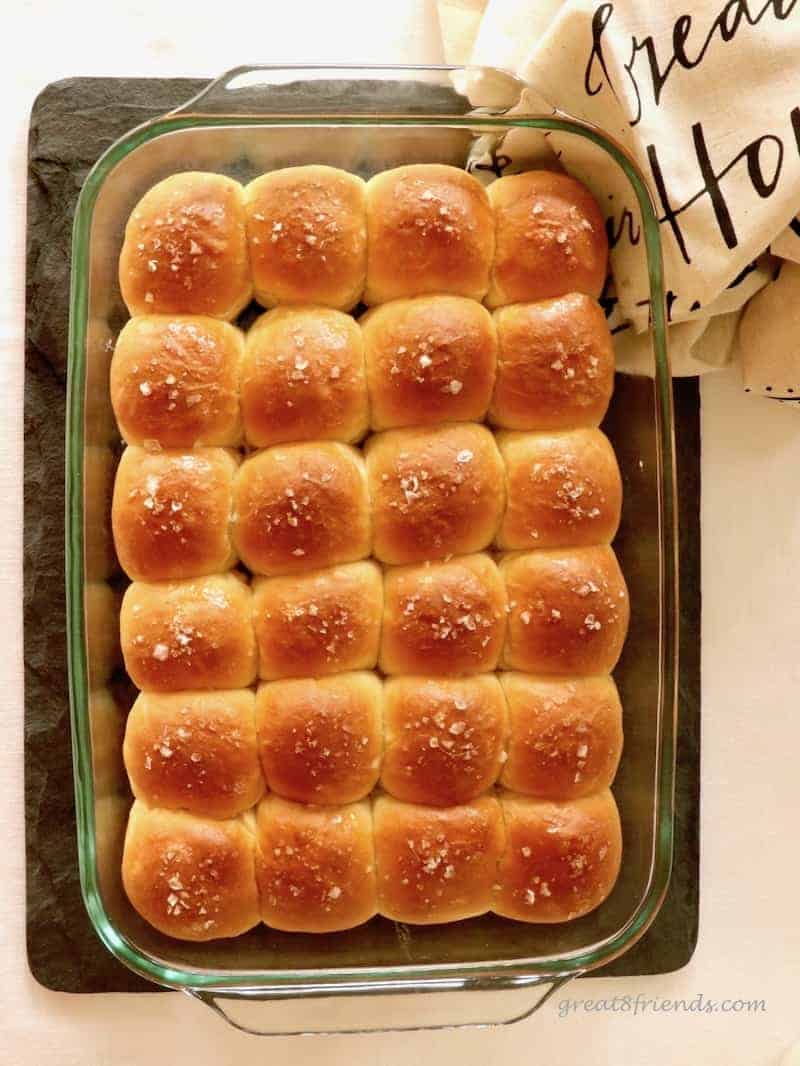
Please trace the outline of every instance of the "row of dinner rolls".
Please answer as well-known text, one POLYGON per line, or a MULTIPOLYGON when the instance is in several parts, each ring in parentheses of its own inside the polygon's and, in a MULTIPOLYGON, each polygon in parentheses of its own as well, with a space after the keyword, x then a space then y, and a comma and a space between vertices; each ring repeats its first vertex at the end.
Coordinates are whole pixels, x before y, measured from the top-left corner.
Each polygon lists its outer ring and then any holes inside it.
POLYGON ((427 924, 460 920, 489 912, 530 923, 552 923, 574 919, 598 907, 612 889, 620 866, 621 840, 619 816, 611 791, 606 790, 566 803, 536 800, 508 792, 483 796, 470 803, 443 809, 410 804, 382 795, 350 805, 319 807, 296 804, 270 794, 254 811, 234 820, 216 821, 135 803, 130 815, 123 858, 123 883, 133 905, 150 924, 169 936, 200 941, 240 935, 261 922, 278 930, 318 933, 349 929, 379 914, 396 921, 427 924))
POLYGON ((123 598, 120 621, 121 643, 126 669, 137 688, 149 691, 203 690, 246 687, 255 681, 326 675, 378 666, 384 674, 471 675, 501 667, 551 675, 608 673, 616 666, 627 631, 629 612, 627 589, 613 549, 607 545, 567 550, 512 553, 496 562, 483 552, 439 563, 382 569, 371 559, 291 577, 256 578, 250 587, 240 573, 220 574, 178 582, 130 584, 123 598))
POLYGON ((500 551, 577 547, 611 543, 620 520, 623 485, 613 448, 600 429, 535 434, 511 433, 495 436, 480 424, 464 423, 425 429, 390 430, 370 438, 364 453, 336 441, 274 446, 242 459, 232 450, 217 448, 159 451, 127 446, 118 466, 112 504, 112 524, 119 563, 131 579, 157 581, 187 578, 227 570, 240 559, 251 572, 264 575, 299 574, 373 556, 388 565, 405 565, 479 551, 494 543, 500 551))
POLYGON ((512 672, 456 679, 407 676, 382 680, 373 672, 363 671, 316 679, 308 678, 261 683, 256 693, 249 689, 210 692, 140 693, 128 717, 123 756, 134 795, 150 806, 185 810, 208 817, 231 818, 251 808, 267 790, 302 804, 342 804, 364 799, 378 783, 391 795, 410 802, 444 806, 470 801, 496 783, 526 795, 562 801, 579 798, 612 784, 622 749, 622 710, 611 676, 552 678, 512 672))
POLYGON ((398 298, 445 292, 485 301, 490 308, 581 291, 598 298, 605 280, 608 244, 601 211, 585 186, 564 174, 540 170, 497 179, 487 189, 459 167, 420 163, 380 173, 365 183, 360 177, 332 167, 315 165, 277 170, 257 178, 246 187, 223 175, 189 171, 166 178, 144 194, 128 219, 119 266, 120 290, 130 313, 202 314, 232 321, 253 298, 265 306, 310 302, 348 311, 361 301, 371 306, 398 298))
POLYGON ((127 443, 175 448, 203 445, 266 447, 281 443, 319 439, 356 443, 369 430, 487 419, 501 429, 546 431, 597 426, 606 413, 613 387, 614 357, 609 329, 599 304, 583 294, 573 293, 553 299, 506 307, 491 314, 481 305, 464 297, 437 295, 395 301, 370 311, 358 321, 341 312, 321 307, 281 307, 263 314, 245 334, 228 323, 201 316, 144 315, 131 319, 120 332, 111 363, 110 394, 121 434, 127 443))

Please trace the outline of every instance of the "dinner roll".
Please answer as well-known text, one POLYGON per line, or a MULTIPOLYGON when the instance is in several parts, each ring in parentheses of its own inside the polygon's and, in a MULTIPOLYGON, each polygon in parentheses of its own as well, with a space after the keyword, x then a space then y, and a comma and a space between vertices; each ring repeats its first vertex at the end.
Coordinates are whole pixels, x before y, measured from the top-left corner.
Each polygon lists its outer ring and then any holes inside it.
POLYGON ((595 909, 610 894, 619 873, 622 846, 620 822, 615 800, 608 789, 564 804, 538 800, 512 793, 500 793, 508 844, 501 859, 491 906, 493 911, 501 916, 534 923, 555 923, 575 919, 595 909))
POLYGON ((379 913, 392 920, 417 924, 431 924, 458 920, 482 914, 489 910, 492 888, 504 843, 504 829, 500 805, 495 797, 483 796, 468 804, 446 807, 434 807, 408 804, 387 796, 379 796, 374 800, 373 815, 379 913))
POLYGON ((96 800, 123 791, 125 784, 125 774, 122 755, 122 750, 125 727, 125 716, 115 702, 110 690, 106 688, 96 688, 90 691, 87 702, 91 741, 91 753, 93 784, 96 800))
POLYGON ((597 298, 602 291, 607 271, 608 243, 600 208, 587 188, 581 183, 565 174, 548 171, 530 171, 501 178, 490 184, 488 192, 496 227, 496 244, 487 301, 489 307, 560 296, 572 292, 582 292, 597 298))
POLYGON ((614 385, 614 353, 610 332, 601 308, 595 301, 581 294, 571 294, 560 298, 504 308, 494 314, 498 335, 498 367, 489 418, 496 426, 519 430, 555 430, 599 425, 607 411, 614 385))
POLYGON ((104 686, 121 662, 119 632, 117 621, 119 610, 119 593, 106 583, 90 581, 84 585, 84 612, 87 648, 87 663, 90 687, 104 686))
POLYGON ((368 247, 366 288, 363 299, 368 305, 429 293, 453 293, 481 301, 487 290, 494 247, 494 223, 486 191, 476 179, 457 167, 435 164, 414 164, 379 173, 368 182, 366 192, 368 247))
POLYGON ((284 442, 319 439, 332 439, 350 442, 360 439, 366 431, 369 418, 361 333, 353 318, 338 311, 319 307, 275 308, 261 316, 247 334, 241 386, 242 411, 247 442, 254 447, 265 447, 284 442))
POLYGON ((241 437, 238 390, 244 344, 242 332, 227 323, 208 317, 190 316, 143 315, 129 320, 118 337, 110 369, 110 393, 121 434, 128 443, 142 445, 152 441, 166 448, 191 447, 197 444, 231 446, 238 444, 241 437))
POLYGON ((515 554, 503 560, 500 567, 506 586, 510 606, 502 664, 509 668, 534 673, 568 675, 589 675, 611 672, 619 658, 628 627, 629 605, 627 589, 613 549, 606 546, 559 551, 555 550, 515 554))
POLYGON ((83 454, 84 551, 85 578, 90 581, 102 581, 111 576, 118 568, 111 530, 111 508, 116 461, 116 457, 110 447, 101 445, 86 445, 83 454))
POLYGON ((482 425, 463 423, 448 426, 391 430, 370 438, 365 450, 373 519, 374 554, 385 563, 404 564, 474 552, 486 547, 497 533, 504 506, 503 465, 492 434, 482 425))
POLYGON ((374 672, 340 674, 330 678, 281 680, 260 685, 257 693, 256 714, 259 752, 265 777, 271 790, 281 796, 298 802, 318 804, 342 804, 357 801, 368 795, 378 779, 382 746, 382 685, 374 672))
POLYGON ((259 804, 257 819, 256 871, 260 895, 262 919, 267 925, 280 930, 319 933, 349 929, 370 919, 376 913, 375 869, 371 811, 368 801, 343 806, 315 807, 291 802, 271 794, 259 804))
POLYGON ((256 298, 264 306, 295 303, 315 303, 345 310, 352 308, 360 299, 364 286, 366 267, 365 183, 357 176, 329 166, 310 165, 277 170, 257 178, 247 186, 245 194, 248 241, 256 298))
POLYGON ((345 444, 317 442, 273 447, 252 456, 243 463, 236 478, 234 538, 240 557, 252 572, 270 575, 306 571, 362 559, 370 554, 370 519, 365 468, 360 453, 345 444))
POLYGON ((421 677, 389 678, 384 685, 384 753, 381 777, 382 788, 399 799, 414 803, 448 806, 468 802, 491 786, 499 775, 507 724, 505 700, 496 676, 489 674, 465 679, 437 679, 421 677))
POLYGON ((206 819, 185 812, 150 808, 138 800, 131 809, 125 840, 122 869, 123 885, 132 905, 147 922, 163 933, 181 940, 202 941, 241 935, 260 921, 254 861, 254 838, 242 818, 226 820, 206 819))
POLYGON ((256 578, 254 585, 253 613, 259 652, 259 674, 265 680, 306 676, 315 677, 346 671, 373 668, 377 662, 383 602, 383 578, 379 567, 373 561, 360 561, 306 574, 271 578, 256 578))
POLYGON ((207 315, 227 320, 233 320, 249 302, 253 293, 245 234, 244 191, 239 183, 218 173, 188 172, 168 177, 149 190, 138 203, 127 222, 119 264, 119 282, 123 299, 131 315, 158 313, 207 315))
POLYGON ((118 467, 112 505, 112 526, 117 553, 123 569, 132 580, 153 581, 189 578, 226 570, 236 561, 230 535, 233 481, 238 462, 232 452, 215 448, 198 448, 186 453, 174 450, 153 452, 131 445, 125 449, 118 467))
POLYGON ((455 421, 479 421, 484 418, 490 401, 496 369, 497 349, 496 331, 492 317, 480 303, 460 296, 434 295, 394 301, 371 310, 360 320, 363 336, 373 429, 380 430, 403 426, 455 421))
POLYGON ((165 692, 186 690, 243 688, 255 682, 257 668, 256 642, 253 628, 251 590, 240 575, 229 573, 175 582, 153 584, 134 582, 126 589, 119 621, 126 671, 136 686, 145 691, 165 692))
POLYGON ((508 705, 509 725, 507 760, 503 766, 500 783, 514 791, 550 800, 570 800, 607 788, 614 779, 622 749, 622 710, 616 686, 610 676, 574 678, 544 678, 510 671, 499 675, 508 705))
POLYGON ((507 505, 497 538, 497 545, 503 549, 520 549, 583 546, 610 542, 616 534, 620 518, 622 498, 621 476, 614 451, 607 437, 599 429, 582 429, 561 433, 500 433, 497 440, 505 464, 507 505))
POLYGON ((506 622, 506 597, 504 585, 496 565, 486 554, 476 554, 437 564, 409 566, 386 571, 384 587, 384 611, 380 658, 381 671, 388 674, 458 674, 483 673, 496 667, 502 649, 506 622))
POLYGON ((253 692, 245 689, 210 692, 140 693, 128 717, 124 745, 124 760, 134 795, 151 807, 184 809, 196 814, 216 818, 231 818, 254 806, 263 795, 264 783, 257 752, 253 692))

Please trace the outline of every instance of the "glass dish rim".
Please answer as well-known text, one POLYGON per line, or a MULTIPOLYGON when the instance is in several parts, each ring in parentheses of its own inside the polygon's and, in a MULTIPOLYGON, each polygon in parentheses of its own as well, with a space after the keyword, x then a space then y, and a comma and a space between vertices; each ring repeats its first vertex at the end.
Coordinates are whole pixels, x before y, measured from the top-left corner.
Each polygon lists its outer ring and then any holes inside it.
POLYGON ((235 68, 213 82, 180 108, 141 124, 113 143, 92 167, 80 191, 73 224, 67 388, 65 509, 68 667, 80 882, 84 902, 95 932, 108 950, 130 970, 160 985, 185 992, 277 998, 298 996, 520 988, 578 975, 606 964, 629 949, 644 933, 659 911, 669 882, 673 843, 677 662, 677 531, 671 378, 666 343, 666 317, 658 221, 644 177, 629 153, 603 130, 556 110, 549 114, 517 113, 481 107, 479 113, 456 114, 387 112, 213 113, 192 110, 203 98, 235 76, 248 72, 325 72, 365 76, 376 72, 504 75, 523 90, 526 84, 514 75, 488 67, 395 65, 387 66, 269 65, 235 68), (94 207, 103 183, 123 157, 147 142, 178 130, 223 126, 283 127, 342 125, 509 129, 526 128, 566 132, 586 138, 607 152, 624 171, 639 202, 650 281, 652 334, 655 365, 654 388, 659 515, 660 603, 660 671, 656 762, 653 860, 647 890, 623 928, 584 949, 531 959, 326 969, 221 972, 165 965, 140 950, 116 929, 101 900, 96 862, 95 801, 88 713, 89 687, 84 633, 83 488, 84 425, 83 418, 88 313, 88 260, 94 207))

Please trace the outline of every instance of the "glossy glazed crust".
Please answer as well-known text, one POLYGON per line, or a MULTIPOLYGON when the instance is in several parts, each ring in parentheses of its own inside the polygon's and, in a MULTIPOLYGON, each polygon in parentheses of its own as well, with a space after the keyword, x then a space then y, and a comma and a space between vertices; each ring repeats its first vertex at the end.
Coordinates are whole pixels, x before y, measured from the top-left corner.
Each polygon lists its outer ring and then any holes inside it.
POLYGON ((374 308, 359 320, 363 336, 373 430, 381 430, 404 426, 481 420, 485 417, 494 385, 497 356, 497 338, 492 316, 477 302, 459 296, 433 295, 396 301, 374 308))
POLYGON ((254 585, 253 615, 259 651, 259 670, 262 680, 273 680, 286 677, 316 677, 347 671, 373 668, 377 663, 383 603, 383 577, 379 567, 373 561, 363 561, 305 574, 271 578, 256 578, 254 585))
POLYGON ((563 297, 501 308, 494 316, 498 335, 498 365, 494 391, 488 419, 498 427, 520 430, 557 430, 599 425, 608 409, 614 382, 614 352, 610 333, 602 309, 593 299, 581 294, 570 294, 563 297))
POLYGON ((137 800, 131 809, 126 835, 122 867, 123 885, 133 906, 147 922, 166 935, 185 940, 202 941, 240 935, 258 924, 260 918, 254 859, 254 838, 242 819, 221 820, 200 818, 185 812, 149 808, 137 800))
POLYGON ((629 623, 629 605, 627 589, 613 550, 609 546, 512 554, 501 561, 500 568, 506 583, 509 610, 502 666, 533 673, 580 676, 607 673, 614 668, 621 652, 629 623))
POLYGON ((496 225, 496 242, 487 305, 492 308, 508 304, 545 299, 581 291, 595 298, 600 296, 607 272, 608 246, 603 217, 597 203, 583 184, 565 174, 548 171, 531 171, 501 178, 490 184, 488 193, 496 225))
POLYGON ((379 912, 392 920, 420 924, 428 924, 460 920, 485 913, 489 908, 498 865, 504 846, 504 827, 499 801, 492 796, 483 796, 468 804, 446 807, 431 807, 405 803, 387 796, 378 796, 373 803, 374 830, 379 912))
POLYGON ((363 302, 372 305, 395 299, 433 293, 452 293, 481 301, 487 290, 494 246, 494 222, 486 192, 477 180, 459 168, 435 164, 415 164, 376 174, 368 183, 366 195, 368 244, 367 279, 363 302))
POLYGON ((609 896, 620 870, 622 843, 619 816, 612 793, 607 789, 568 803, 555 803, 501 792, 501 801, 508 844, 501 860, 491 904, 493 910, 503 916, 526 922, 551 923, 573 920, 593 910, 609 896))
POLYGON ((387 569, 384 587, 384 611, 380 658, 380 667, 385 674, 455 675, 488 672, 496 667, 502 649, 506 622, 506 596, 504 584, 495 564, 485 553, 457 558, 448 562, 387 569))
POLYGON ((258 689, 256 708, 259 753, 266 779, 271 790, 277 794, 300 803, 317 804, 339 804, 355 802, 368 795, 379 777, 383 740, 381 682, 373 672, 342 673, 330 678, 282 680, 263 684, 258 689))
POLYGON ((178 580, 227 570, 237 561, 230 534, 234 476, 238 463, 232 452, 222 449, 200 448, 185 452, 175 450, 150 452, 136 446, 128 446, 123 453, 117 472, 112 505, 112 525, 116 549, 122 568, 132 580, 147 581, 178 580))
POLYGON ((367 430, 369 414, 361 331, 350 316, 329 308, 304 306, 293 308, 277 308, 261 316, 247 333, 241 383, 241 403, 246 439, 251 446, 261 448, 284 442, 333 439, 351 443, 360 439, 367 430))
POLYGON ((366 225, 365 184, 358 176, 327 166, 311 165, 283 169, 260 176, 248 185, 245 192, 248 243, 256 297, 259 303, 268 307, 278 304, 315 303, 348 311, 361 299, 366 275, 366 225))
POLYGON ((239 377, 244 348, 243 332, 228 324, 209 317, 181 315, 142 315, 128 321, 117 339, 110 372, 110 394, 121 435, 130 444, 144 445, 153 441, 165 448, 190 448, 196 445, 237 446, 242 434, 239 412, 239 377))
POLYGON ((390 430, 368 439, 365 451, 373 518, 374 553, 382 562, 400 565, 479 551, 492 541, 499 526, 505 502, 503 467, 493 436, 485 427, 470 422, 436 427, 390 430))
POLYGON ((364 461, 355 449, 339 443, 316 442, 273 447, 254 455, 243 463, 236 478, 234 540, 243 562, 253 573, 271 575, 305 572, 365 558, 370 554, 370 512, 364 461))
POLYGON ((380 784, 391 795, 406 802, 442 806, 465 803, 476 798, 496 781, 500 771, 507 728, 507 717, 505 699, 496 675, 489 674, 470 678, 397 677, 388 679, 384 686, 384 753, 380 784))
POLYGON ((257 652, 252 617, 252 599, 250 587, 237 574, 220 574, 183 581, 153 584, 134 582, 125 590, 120 617, 120 630, 126 669, 133 683, 142 690, 160 692, 244 688, 254 682, 257 670, 257 652))
POLYGON ((209 692, 140 693, 127 720, 124 747, 124 760, 134 795, 151 807, 183 810, 217 819, 232 818, 253 807, 263 795, 265 787, 257 752, 253 692, 247 689, 209 692))
POLYGON ((610 786, 615 776, 623 746, 622 710, 616 686, 610 676, 563 678, 548 678, 513 672, 499 674, 508 707, 509 725, 506 760, 499 781, 510 790, 543 799, 562 801, 577 799, 610 786))
POLYGON ((119 278, 122 295, 130 314, 195 314, 233 320, 250 301, 253 293, 245 234, 244 191, 240 184, 222 175, 202 172, 187 172, 168 177, 149 190, 135 207, 127 223, 119 264, 119 278))
POLYGON ((367 801, 344 806, 310 807, 270 795, 259 806, 257 816, 256 870, 260 894, 262 921, 275 929, 320 933, 348 929, 367 921, 376 913, 375 868, 371 808, 367 801))

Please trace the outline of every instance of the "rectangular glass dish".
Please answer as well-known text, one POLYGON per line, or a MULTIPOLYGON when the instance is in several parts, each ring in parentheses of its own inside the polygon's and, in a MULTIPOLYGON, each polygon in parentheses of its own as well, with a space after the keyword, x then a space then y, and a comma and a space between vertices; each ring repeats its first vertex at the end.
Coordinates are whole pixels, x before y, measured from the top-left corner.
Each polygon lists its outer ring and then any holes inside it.
POLYGON ((66 554, 71 711, 81 880, 86 907, 100 939, 128 968, 158 984, 200 997, 243 1029, 267 1032, 354 1031, 508 1022, 526 1016, 566 979, 601 966, 630 948, 653 921, 666 891, 672 857, 677 673, 677 574, 673 429, 658 225, 643 178, 625 152, 602 132, 557 113, 539 117, 526 111, 524 82, 491 68, 243 68, 224 75, 182 108, 138 128, 109 148, 86 178, 76 213, 73 249, 68 392, 66 554), (108 487, 120 444, 110 407, 107 371, 114 338, 127 317, 117 282, 117 263, 127 217, 140 196, 158 180, 182 170, 213 170, 245 182, 267 170, 308 163, 327 163, 367 177, 405 163, 436 162, 493 171, 510 131, 527 128, 580 139, 582 153, 605 154, 627 179, 641 216, 650 286, 653 349, 650 376, 617 375, 614 397, 603 427, 616 449, 624 485, 623 516, 615 547, 629 587, 632 611, 629 635, 616 675, 624 710, 625 749, 614 789, 622 820, 624 848, 621 875, 612 895, 594 913, 564 925, 529 925, 489 915, 448 925, 411 927, 379 918, 351 931, 321 936, 281 933, 262 926, 234 940, 197 944, 170 940, 146 924, 127 902, 119 874, 125 823, 131 800, 121 757, 121 719, 96 687, 118 619, 112 559, 108 487))

